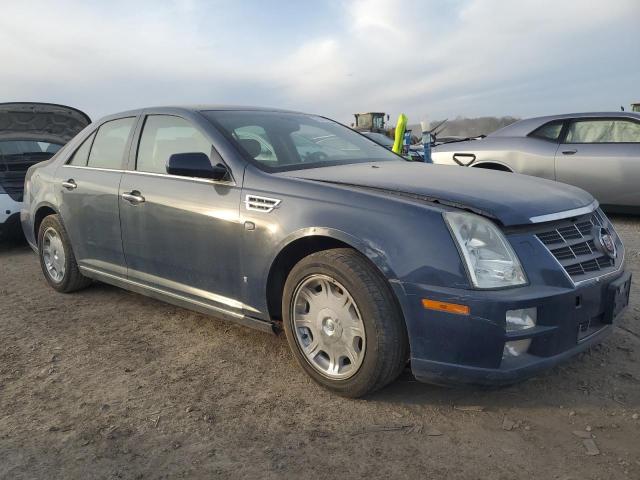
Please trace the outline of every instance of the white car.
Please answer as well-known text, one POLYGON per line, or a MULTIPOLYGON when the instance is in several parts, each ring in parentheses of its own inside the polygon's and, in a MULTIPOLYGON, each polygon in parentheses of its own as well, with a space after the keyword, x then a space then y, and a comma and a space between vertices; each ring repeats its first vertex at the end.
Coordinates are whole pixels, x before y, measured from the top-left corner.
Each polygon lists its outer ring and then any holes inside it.
POLYGON ((505 127, 482 138, 450 142, 434 147, 432 151, 432 161, 437 164, 490 169, 536 176, 573 185, 588 191, 599 201, 603 208, 609 211, 625 213, 640 213, 640 114, 631 112, 594 112, 548 116, 522 120, 505 127))
POLYGON ((2 103, 0 107, 0 237, 12 237, 20 235, 20 212, 23 196, 25 175, 30 166, 49 159, 56 153, 74 136, 91 123, 89 117, 81 111, 66 106, 43 103, 2 103))

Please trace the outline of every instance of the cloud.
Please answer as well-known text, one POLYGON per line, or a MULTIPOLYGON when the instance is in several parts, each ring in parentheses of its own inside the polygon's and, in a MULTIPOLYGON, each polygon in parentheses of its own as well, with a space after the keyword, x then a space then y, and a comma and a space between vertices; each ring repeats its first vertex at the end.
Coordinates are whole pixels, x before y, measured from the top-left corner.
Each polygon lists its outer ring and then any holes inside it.
POLYGON ((0 101, 27 100, 50 101, 78 106, 94 116, 146 105, 207 102, 269 105, 318 112, 350 123, 352 111, 381 110, 396 115, 403 110, 413 120, 470 115, 531 115, 576 110, 614 109, 640 97, 640 32, 635 24, 640 15, 640 3, 634 0, 585 4, 582 0, 546 1, 455 0, 451 2, 406 0, 399 6, 387 0, 330 0, 301 8, 288 1, 206 2, 201 0, 84 2, 68 0, 57 2, 55 10, 48 1, 7 2, 0 18, 0 64, 4 67, 0 101))

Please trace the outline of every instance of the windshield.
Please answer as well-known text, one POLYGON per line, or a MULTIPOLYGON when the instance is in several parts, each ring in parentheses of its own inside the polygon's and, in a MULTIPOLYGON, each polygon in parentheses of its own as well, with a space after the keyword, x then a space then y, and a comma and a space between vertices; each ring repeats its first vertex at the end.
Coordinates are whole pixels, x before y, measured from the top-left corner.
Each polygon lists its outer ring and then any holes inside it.
POLYGON ((385 135, 379 133, 371 132, 364 132, 363 134, 365 135, 377 143, 389 148, 393 147, 394 143, 394 141, 390 138, 385 135))
POLYGON ((9 141, 0 141, 0 155, 18 155, 45 154, 54 155, 63 145, 53 143, 28 140, 11 140, 9 141))
POLYGON ((233 142, 243 154, 262 169, 272 172, 285 171, 334 165, 368 162, 391 161, 402 161, 404 160, 383 147, 348 128, 333 121, 317 116, 293 113, 253 111, 206 111, 202 113, 233 142))

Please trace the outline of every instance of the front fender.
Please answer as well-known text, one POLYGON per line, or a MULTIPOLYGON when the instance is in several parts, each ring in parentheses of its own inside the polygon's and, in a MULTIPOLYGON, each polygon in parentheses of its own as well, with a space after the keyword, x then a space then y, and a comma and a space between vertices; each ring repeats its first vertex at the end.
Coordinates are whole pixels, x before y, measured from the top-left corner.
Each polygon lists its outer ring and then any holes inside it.
POLYGON ((458 251, 441 215, 448 207, 395 195, 337 185, 269 175, 256 174, 248 169, 246 174, 243 195, 261 196, 280 200, 278 207, 269 212, 254 212, 241 205, 241 220, 245 225, 242 249, 242 274, 244 285, 244 303, 263 313, 267 312, 267 284, 273 262, 286 246, 302 238, 315 235, 335 239, 354 248, 371 260, 395 289, 401 283, 417 283, 438 286, 452 286, 469 289, 467 276, 458 251))
MULTIPOLYGON (((272 266, 279 253, 294 242, 305 237, 318 236, 325 237, 337 240, 350 246, 364 255, 381 271, 386 278, 390 280, 397 279, 396 273, 394 272, 384 251, 369 238, 360 238, 347 232, 338 229, 324 226, 326 227, 312 227, 302 228, 292 233, 286 237, 277 245, 275 253, 268 264, 272 266)), ((265 274, 269 274, 268 270, 265 274)))

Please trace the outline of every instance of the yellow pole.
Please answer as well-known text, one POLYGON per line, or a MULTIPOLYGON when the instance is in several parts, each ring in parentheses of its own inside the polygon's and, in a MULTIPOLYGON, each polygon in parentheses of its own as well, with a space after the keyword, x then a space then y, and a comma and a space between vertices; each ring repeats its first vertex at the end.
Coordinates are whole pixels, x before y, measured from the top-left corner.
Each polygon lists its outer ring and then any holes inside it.
POLYGON ((400 155, 402 152, 403 140, 406 128, 407 122, 407 117, 405 114, 401 113, 398 118, 398 119, 395 131, 395 139, 394 144, 392 150, 395 153, 400 155))

